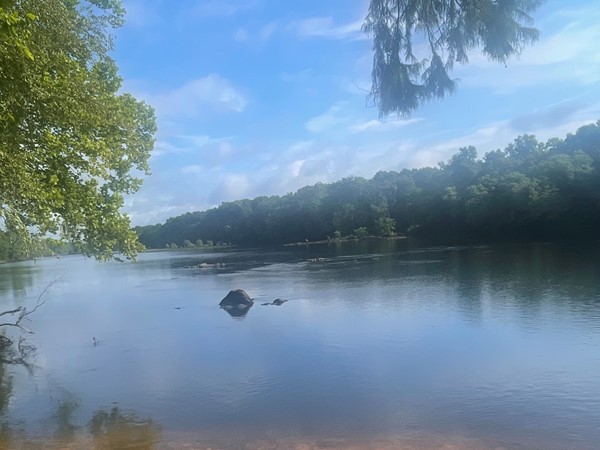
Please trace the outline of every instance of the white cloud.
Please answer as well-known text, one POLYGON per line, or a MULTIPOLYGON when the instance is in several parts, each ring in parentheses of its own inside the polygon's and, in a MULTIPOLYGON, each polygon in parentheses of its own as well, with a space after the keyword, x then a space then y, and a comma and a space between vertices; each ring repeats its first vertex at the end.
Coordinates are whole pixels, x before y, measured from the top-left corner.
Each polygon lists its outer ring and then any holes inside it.
POLYGON ((158 116, 162 118, 168 117, 172 118, 183 117, 198 117, 209 112, 242 112, 248 103, 244 95, 226 79, 216 74, 211 74, 205 77, 192 80, 187 82, 181 86, 165 92, 155 93, 142 93, 138 95, 150 104, 156 108, 158 116))
POLYGON ((192 154, 206 147, 216 148, 222 154, 226 154, 231 152, 231 144, 228 142, 233 138, 229 137, 216 138, 206 135, 175 135, 168 136, 163 139, 156 142, 155 147, 152 153, 152 158, 157 158, 165 155, 184 154, 192 154))
POLYGON ((152 157, 157 158, 162 156, 171 154, 182 153, 188 151, 187 149, 177 146, 169 142, 165 141, 159 141, 155 143, 154 148, 152 152, 152 157))
MULTIPOLYGON (((207 205, 188 203, 161 205, 157 205, 154 200, 150 209, 146 204, 146 208, 136 208, 134 205, 132 210, 128 208, 129 212, 128 213, 132 223, 135 226, 146 225, 164 222, 166 218, 173 217, 191 211, 197 211, 207 209, 207 205)), ((135 194, 139 196, 141 194, 135 194)), ((141 201, 135 201, 141 203, 141 201)))
POLYGON ((307 130, 313 133, 321 133, 335 128, 348 122, 349 118, 338 113, 342 112, 345 105, 343 101, 332 106, 324 113, 314 117, 307 121, 305 125, 307 130))
POLYGON ((299 177, 300 174, 303 166, 306 160, 297 160, 288 165, 288 170, 291 174, 291 176, 295 178, 299 177))
POLYGON ((183 140, 191 145, 196 148, 200 148, 208 146, 217 144, 221 144, 233 138, 229 137, 215 138, 207 135, 177 135, 176 138, 183 140))
POLYGON ((310 150, 314 145, 314 141, 297 141, 289 146, 289 151, 292 155, 304 152, 305 151, 310 150))
POLYGON ((228 174, 225 178, 221 186, 217 189, 221 199, 227 201, 231 201, 244 198, 246 197, 251 185, 250 181, 247 175, 243 174, 228 174))
POLYGON ((360 20, 344 24, 334 24, 333 17, 315 17, 307 19, 294 21, 288 24, 287 29, 301 37, 306 38, 326 38, 340 40, 352 40, 369 39, 361 30, 362 20, 360 20))
POLYGON ((386 120, 382 121, 377 119, 357 122, 349 127, 352 133, 373 132, 384 132, 407 126, 411 124, 423 121, 422 117, 404 120, 399 119, 393 120, 386 120))
POLYGON ((200 165, 188 165, 190 166, 185 166, 180 169, 181 174, 186 175, 196 175, 204 173, 206 171, 204 167, 200 165))
POLYGON ((333 132, 344 135, 348 131, 353 134, 357 134, 367 132, 377 132, 381 133, 391 131, 416 123, 423 121, 422 117, 403 120, 399 119, 379 120, 375 119, 361 120, 356 120, 356 112, 348 111, 348 102, 338 102, 332 106, 325 112, 310 119, 306 122, 305 127, 310 133, 318 133, 333 132))

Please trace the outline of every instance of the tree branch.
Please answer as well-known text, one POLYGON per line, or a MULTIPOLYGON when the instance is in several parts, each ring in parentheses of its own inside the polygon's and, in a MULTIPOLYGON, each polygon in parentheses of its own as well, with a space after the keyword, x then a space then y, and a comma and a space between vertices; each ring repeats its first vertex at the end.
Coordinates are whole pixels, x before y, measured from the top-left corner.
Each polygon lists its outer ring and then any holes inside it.
MULTIPOLYGON (((38 297, 35 306, 30 310, 23 306, 7 311, 0 313, 0 317, 7 315, 20 313, 19 314, 15 322, 10 322, 0 323, 0 328, 5 327, 12 327, 17 328, 28 334, 34 334, 33 331, 23 326, 22 321, 27 317, 34 313, 37 309, 45 304, 44 296, 51 287, 58 282, 62 278, 58 278, 49 283, 43 290, 38 297)), ((5 336, 3 337, 7 339, 6 343, 10 344, 13 342, 5 336)))
POLYGON ((26 317, 32 314, 40 307, 46 303, 46 300, 41 301, 43 297, 48 290, 62 278, 58 278, 49 283, 40 294, 37 299, 36 304, 31 311, 27 311, 27 307, 23 307, 17 320, 15 325, 19 326, 22 330, 27 332, 33 335, 33 332, 27 330, 20 325, 21 321, 26 317))
POLYGON ((23 307, 19 307, 13 310, 7 311, 3 311, 5 312, 0 313, 0 317, 6 315, 10 314, 14 314, 22 311, 23 307))

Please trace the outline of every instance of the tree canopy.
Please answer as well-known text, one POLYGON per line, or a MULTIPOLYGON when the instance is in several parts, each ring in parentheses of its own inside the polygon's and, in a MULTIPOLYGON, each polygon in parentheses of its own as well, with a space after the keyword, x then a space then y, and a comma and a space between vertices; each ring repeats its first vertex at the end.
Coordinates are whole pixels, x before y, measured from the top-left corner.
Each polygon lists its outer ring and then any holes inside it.
POLYGON ((119 0, 0 0, 0 221, 3 229, 27 237, 31 231, 60 235, 77 244, 82 253, 104 259, 111 257, 114 249, 134 257, 140 244, 130 229, 129 217, 121 211, 124 195, 134 193, 141 185, 140 175, 149 171, 148 160, 154 141, 156 122, 153 109, 121 90, 122 81, 110 53, 113 48, 111 30, 123 24, 124 11, 119 0))
POLYGON ((407 116, 424 102, 434 98, 442 98, 456 89, 458 82, 449 76, 456 63, 468 63, 469 51, 479 49, 491 60, 506 63, 511 56, 518 55, 525 46, 537 40, 539 32, 532 27, 533 20, 530 14, 541 4, 542 0, 370 0, 369 10, 362 29, 373 38, 373 60, 371 96, 382 117, 394 113, 407 116))

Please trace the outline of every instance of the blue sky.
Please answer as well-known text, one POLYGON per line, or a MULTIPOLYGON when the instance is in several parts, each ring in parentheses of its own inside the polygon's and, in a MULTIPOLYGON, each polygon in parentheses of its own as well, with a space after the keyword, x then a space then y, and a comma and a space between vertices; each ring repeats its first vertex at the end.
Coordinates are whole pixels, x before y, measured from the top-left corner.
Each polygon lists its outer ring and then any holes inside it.
POLYGON ((600 119, 600 10, 597 0, 548 1, 535 13, 536 25, 541 30, 541 40, 505 66, 489 62, 476 51, 471 56, 469 65, 455 67, 454 76, 459 79, 459 89, 453 96, 427 104, 409 118, 380 120, 376 109, 367 101, 372 57, 371 42, 359 29, 368 7, 368 0, 179 0, 125 0, 127 24, 117 32, 115 57, 124 79, 124 90, 153 105, 157 111, 159 130, 150 163, 153 171, 137 194, 126 199, 126 209, 135 225, 153 224, 186 212, 209 209, 225 201, 292 192, 305 185, 336 180, 349 176, 372 177, 377 171, 430 166, 447 159, 461 146, 476 145, 480 154, 504 146, 520 134, 533 133, 541 140, 570 133, 580 126, 600 119))

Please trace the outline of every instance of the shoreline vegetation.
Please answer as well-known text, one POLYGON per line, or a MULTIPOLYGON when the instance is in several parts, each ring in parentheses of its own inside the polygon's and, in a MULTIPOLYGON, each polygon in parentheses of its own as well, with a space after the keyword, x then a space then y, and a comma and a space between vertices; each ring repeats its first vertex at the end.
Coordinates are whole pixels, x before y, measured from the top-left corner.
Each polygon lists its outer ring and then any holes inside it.
MULTIPOLYGON (((202 249, 244 247, 302 246, 358 241, 366 238, 389 239, 432 239, 441 244, 463 241, 481 244, 511 242, 591 241, 600 239, 600 137, 600 121, 580 128, 573 134, 539 143, 533 135, 520 136, 503 149, 490 151, 479 157, 476 147, 463 147, 447 161, 432 167, 379 172, 370 179, 351 177, 327 184, 318 183, 281 196, 259 197, 223 203, 219 206, 202 212, 191 212, 167 219, 165 223, 134 228, 140 242, 149 250, 166 249, 202 249)), ((0 231, 0 261, 16 261, 78 252, 79 248, 71 243, 41 236, 30 236, 27 242, 11 231, 0 231)))
POLYGON ((359 238, 354 236, 349 236, 338 238, 331 238, 323 240, 311 241, 304 241, 294 242, 283 244, 284 247, 297 247, 315 245, 333 244, 347 242, 358 242, 362 240, 376 239, 377 240, 400 240, 407 239, 407 236, 403 235, 385 236, 378 236, 371 235, 359 238))

